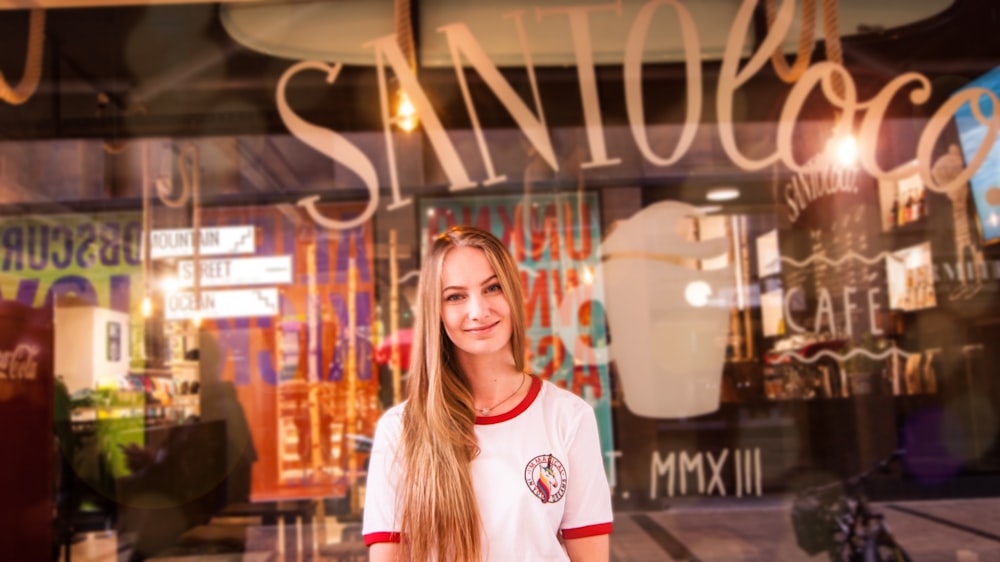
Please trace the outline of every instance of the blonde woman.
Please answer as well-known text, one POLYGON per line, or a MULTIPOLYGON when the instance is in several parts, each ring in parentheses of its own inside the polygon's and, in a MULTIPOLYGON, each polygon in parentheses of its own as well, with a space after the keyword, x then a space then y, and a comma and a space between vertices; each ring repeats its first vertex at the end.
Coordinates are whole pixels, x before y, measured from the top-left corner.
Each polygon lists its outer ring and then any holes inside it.
POLYGON ((592 408, 577 396, 525 372, 525 318, 523 294, 515 262, 503 244, 490 233, 470 226, 457 226, 435 238, 421 269, 407 400, 387 411, 379 421, 369 467, 362 532, 373 562, 422 561, 457 562, 608 561, 612 519, 610 496, 602 461, 596 420, 592 408))

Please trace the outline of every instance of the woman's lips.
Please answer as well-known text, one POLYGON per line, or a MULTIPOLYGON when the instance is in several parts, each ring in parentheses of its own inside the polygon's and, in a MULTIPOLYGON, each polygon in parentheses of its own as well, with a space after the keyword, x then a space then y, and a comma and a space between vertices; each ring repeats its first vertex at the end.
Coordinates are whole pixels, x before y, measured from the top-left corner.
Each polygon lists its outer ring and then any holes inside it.
POLYGON ((488 333, 495 327, 500 323, 497 321, 488 325, 470 328, 466 328, 466 332, 472 335, 483 335, 488 333))

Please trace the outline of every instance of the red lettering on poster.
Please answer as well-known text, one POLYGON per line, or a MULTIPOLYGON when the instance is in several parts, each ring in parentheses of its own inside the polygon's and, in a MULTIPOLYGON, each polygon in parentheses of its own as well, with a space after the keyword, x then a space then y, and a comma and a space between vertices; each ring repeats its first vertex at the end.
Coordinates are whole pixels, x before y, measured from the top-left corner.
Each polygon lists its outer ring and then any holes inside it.
MULTIPOLYGON (((564 295, 571 293, 580 285, 579 272, 575 269, 565 269, 565 285, 562 281, 561 271, 557 270, 552 270, 553 282, 553 291, 555 298, 555 305, 561 309, 564 297, 564 295)), ((560 314, 560 321, 564 323, 568 323, 573 321, 573 319, 560 314)))
MULTIPOLYGON (((565 349, 562 344, 557 335, 551 334, 547 334, 539 339, 537 346, 538 355, 542 357, 548 357, 551 350, 551 360, 543 366, 540 375, 547 380, 551 380, 552 376, 557 372, 564 361, 566 356, 565 349)), ((565 388, 565 382, 559 381, 554 381, 558 385, 565 388)))
POLYGON ((515 249, 520 251, 514 255, 517 262, 526 262, 525 250, 530 247, 530 260, 536 262, 541 260, 548 240, 551 261, 560 261, 560 249, 557 210, 555 205, 547 205, 542 209, 540 224, 537 212, 540 208, 533 204, 526 210, 524 205, 519 203, 515 208, 514 225, 514 234, 515 240, 524 238, 526 229, 529 230, 527 240, 520 240, 520 244, 515 244, 515 249), (526 211, 529 216, 526 225, 526 211))
POLYGON ((579 211, 577 220, 573 218, 573 204, 567 202, 564 206, 564 236, 565 244, 570 260, 585 260, 591 257, 592 249, 592 239, 590 229, 590 211, 588 205, 581 197, 575 205, 579 211), (575 239, 582 243, 582 247, 578 248, 575 239))
POLYGON ((592 390, 594 399, 601 399, 603 392, 598 369, 596 365, 589 363, 584 364, 578 364, 574 365, 572 391, 579 396, 584 396, 582 392, 583 387, 589 385, 592 390))
POLYGON ((536 308, 540 309, 540 324, 543 328, 547 328, 551 326, 548 284, 547 280, 548 276, 546 270, 539 270, 532 285, 527 271, 520 271, 521 282, 525 295, 525 309, 526 315, 525 322, 527 326, 535 325, 534 320, 536 308))

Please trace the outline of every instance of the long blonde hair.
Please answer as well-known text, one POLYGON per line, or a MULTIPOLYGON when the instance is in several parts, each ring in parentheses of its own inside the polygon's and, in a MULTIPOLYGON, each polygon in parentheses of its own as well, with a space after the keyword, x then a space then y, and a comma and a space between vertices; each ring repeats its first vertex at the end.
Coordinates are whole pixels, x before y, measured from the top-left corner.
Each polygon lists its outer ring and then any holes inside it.
POLYGON ((515 262, 502 242, 489 232, 470 226, 454 226, 433 240, 422 267, 419 284, 407 390, 408 400, 404 410, 400 452, 404 470, 397 507, 401 517, 402 546, 410 561, 432 560, 466 562, 480 562, 483 550, 480 538, 481 519, 471 477, 470 463, 479 451, 474 429, 475 413, 470 385, 458 365, 453 344, 447 336, 441 321, 441 274, 444 257, 455 247, 474 247, 483 251, 510 306, 512 330, 511 345, 515 367, 524 371, 525 323, 523 291, 515 262))

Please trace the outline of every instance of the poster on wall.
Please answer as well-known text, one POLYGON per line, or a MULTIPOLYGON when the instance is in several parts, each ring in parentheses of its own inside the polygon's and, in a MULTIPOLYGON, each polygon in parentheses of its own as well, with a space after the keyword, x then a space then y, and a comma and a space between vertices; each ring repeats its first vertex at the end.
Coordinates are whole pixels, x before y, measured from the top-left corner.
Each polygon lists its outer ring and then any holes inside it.
MULTIPOLYGON (((927 205, 927 191, 918 172, 899 179, 878 179, 878 188, 881 217, 881 227, 884 232, 919 221, 927 217, 929 213, 927 205)), ((909 163, 904 166, 914 166, 916 163, 909 163)))
MULTIPOLYGON (((4 218, 0 223, 0 243, 5 248, 0 262, 0 299, 13 300, 34 307, 49 306, 64 299, 70 299, 76 303, 110 309, 128 314, 133 319, 142 319, 140 308, 143 296, 141 246, 143 228, 141 213, 119 213, 35 215, 4 218)), ((129 349, 143 349, 143 322, 138 321, 128 327, 129 349)))
POLYGON ((886 266, 890 307, 897 310, 912 311, 936 306, 937 301, 934 289, 934 279, 930 243, 927 242, 896 251, 886 257, 886 266))
POLYGON ((758 275, 760 279, 773 275, 778 275, 781 271, 780 252, 778 240, 778 231, 775 229, 759 236, 756 240, 758 275))
MULTIPOLYGON (((241 459, 253 459, 250 496, 253 501, 342 496, 363 477, 361 443, 372 438, 379 415, 378 377, 374 375, 372 329, 374 309, 373 237, 371 222, 346 230, 330 230, 314 222, 304 210, 277 206, 206 208, 202 214, 203 227, 250 226, 254 232, 252 252, 244 248, 232 255, 212 256, 202 274, 212 276, 221 260, 227 262, 225 272, 240 272, 239 260, 252 260, 254 264, 267 263, 275 271, 252 278, 238 275, 212 280, 210 292, 251 292, 257 296, 254 310, 224 310, 203 321, 201 346, 211 345, 219 350, 216 355, 201 354, 202 397, 215 385, 234 389, 250 435, 231 435, 229 466, 240 466, 241 459)), ((314 210, 334 219, 356 216, 365 206, 351 203, 317 204, 314 210)), ((207 405, 202 399, 202 419, 227 416, 225 403, 207 405)), ((175 264, 180 274, 193 269, 181 256, 175 264)))
MULTIPOLYGON (((955 114, 955 122, 959 132, 961 148, 966 162, 972 161, 984 142, 993 142, 986 159, 970 180, 970 185, 983 243, 994 243, 1000 241, 1000 142, 996 142, 996 137, 987 138, 988 128, 987 124, 999 109, 984 101, 979 108, 983 114, 981 118, 977 118, 969 104, 963 105, 955 114)), ((1000 96, 1000 66, 970 82, 965 88, 984 88, 1000 96)))
POLYGON ((604 318, 603 291, 598 273, 601 235, 598 200, 594 194, 568 194, 427 199, 421 200, 419 210, 422 247, 424 251, 435 235, 456 224, 471 224, 491 231, 507 244, 522 272, 527 310, 527 335, 531 372, 579 395, 594 407, 598 422, 605 462, 609 472, 613 447, 608 367, 604 352, 607 345, 606 323, 604 318))
POLYGON ((765 337, 772 337, 784 334, 783 321, 784 292, 779 288, 766 292, 760 294, 760 305, 762 320, 762 332, 765 337))

